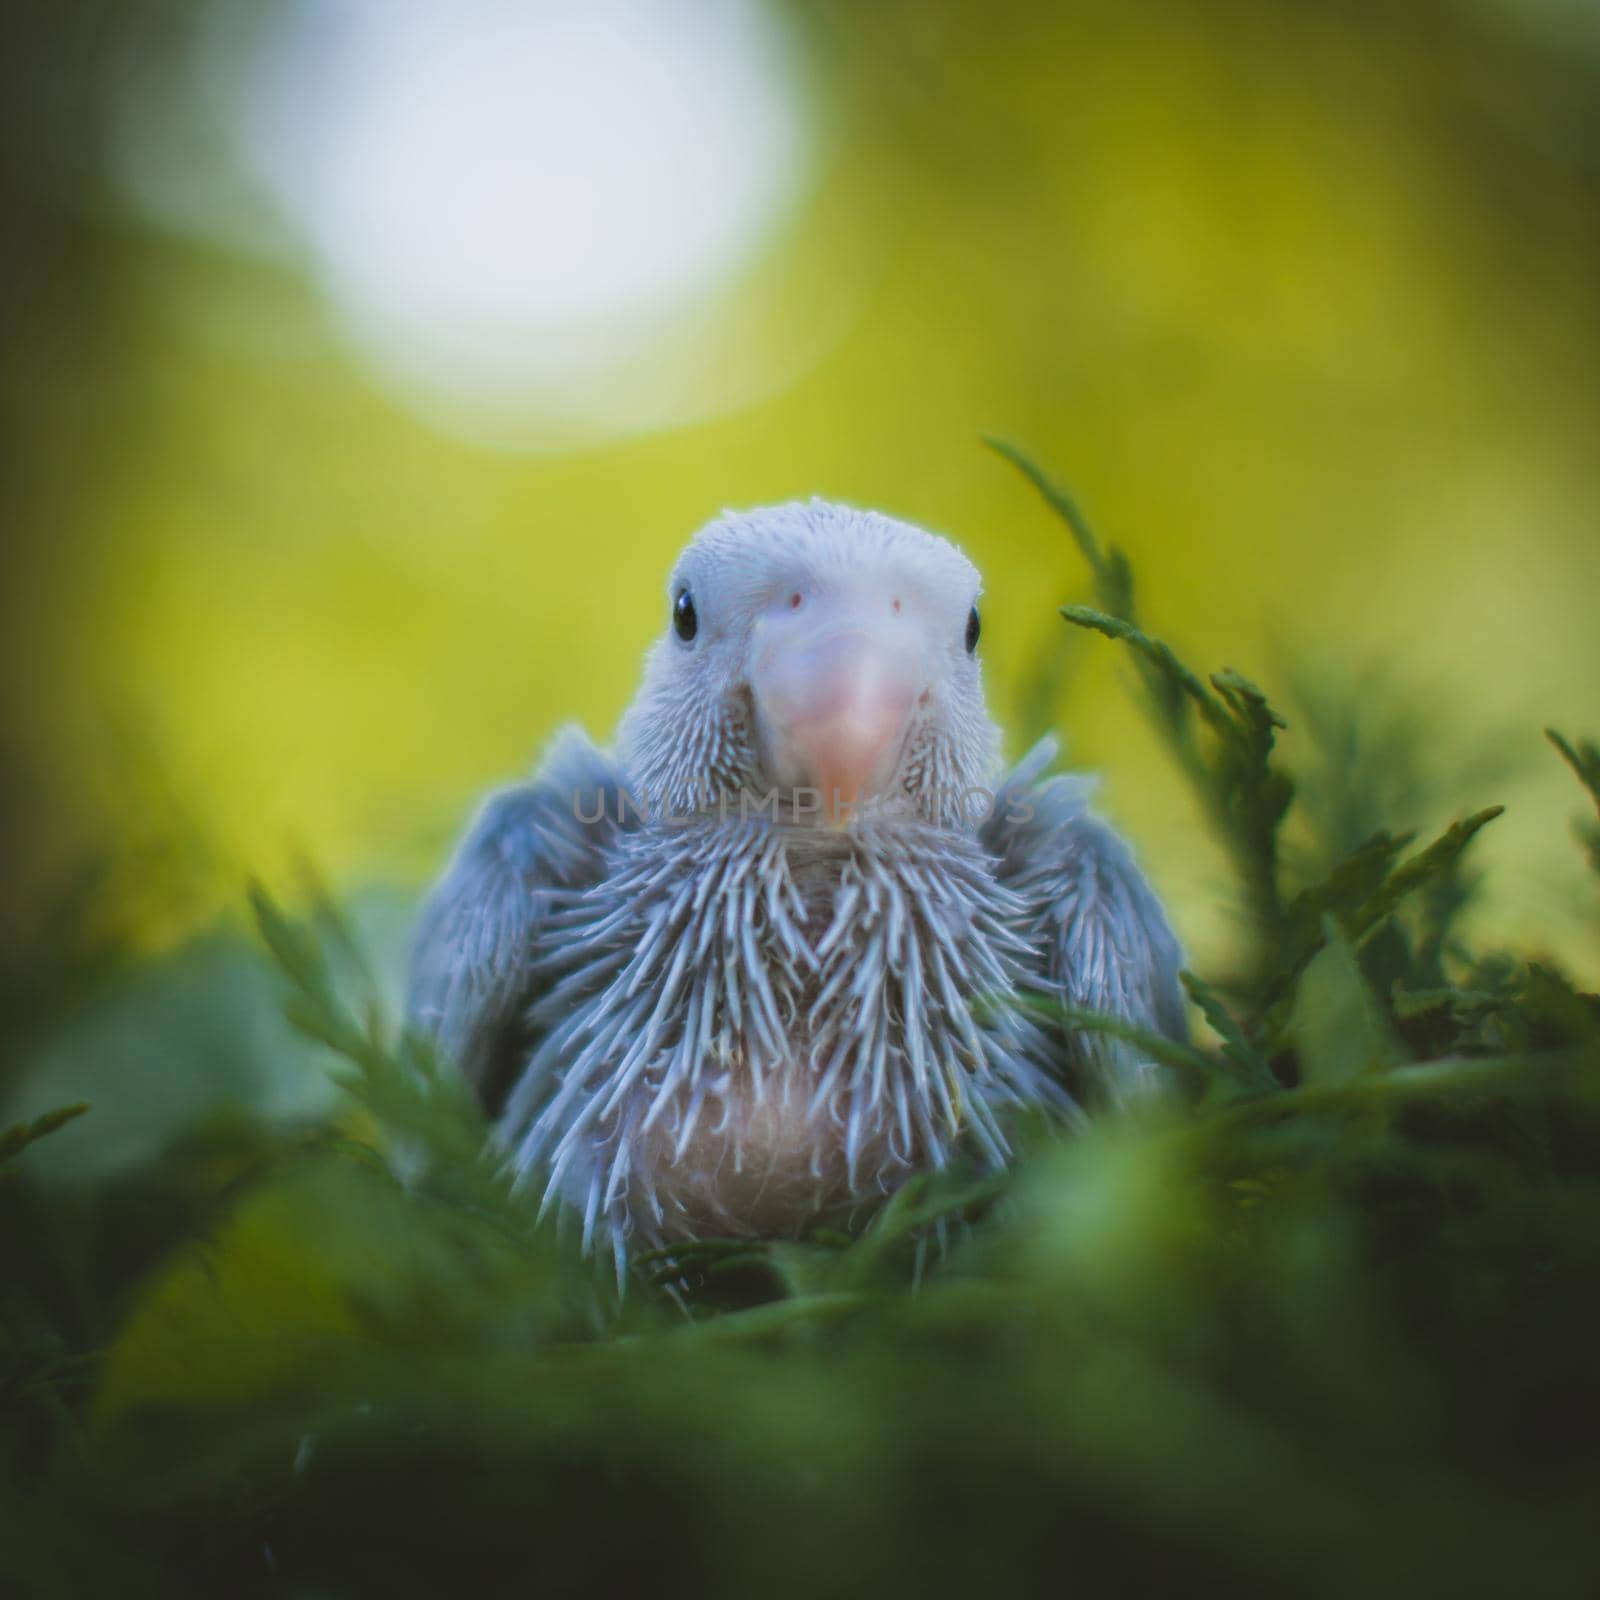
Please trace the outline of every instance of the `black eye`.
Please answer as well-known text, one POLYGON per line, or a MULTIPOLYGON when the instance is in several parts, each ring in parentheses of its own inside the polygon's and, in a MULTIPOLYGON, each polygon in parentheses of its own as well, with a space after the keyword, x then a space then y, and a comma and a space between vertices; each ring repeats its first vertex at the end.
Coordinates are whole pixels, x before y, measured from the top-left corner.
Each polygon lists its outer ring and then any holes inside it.
POLYGON ((981 630, 981 622, 977 607, 973 606, 969 613, 965 634, 965 648, 969 654, 974 653, 978 644, 981 630))
POLYGON ((695 638, 699 626, 695 606, 689 590, 686 588, 679 591, 673 606, 673 626, 678 638, 687 643, 695 638))

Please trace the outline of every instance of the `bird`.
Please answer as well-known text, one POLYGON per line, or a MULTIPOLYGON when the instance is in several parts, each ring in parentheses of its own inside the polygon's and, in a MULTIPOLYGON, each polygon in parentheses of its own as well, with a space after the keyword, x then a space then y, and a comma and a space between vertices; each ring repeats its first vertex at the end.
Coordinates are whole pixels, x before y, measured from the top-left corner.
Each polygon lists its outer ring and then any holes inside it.
POLYGON ((1057 743, 1044 738, 1006 773, 982 681, 979 571, 952 541, 881 513, 817 499, 719 516, 693 536, 669 575, 666 620, 609 750, 572 725, 560 730, 531 779, 490 796, 469 826, 417 921, 407 993, 408 1019, 475 1087, 515 1181, 579 1224, 585 1251, 610 1246, 621 1274, 631 1253, 700 1238, 803 1238, 822 1228, 854 1229, 910 1178, 960 1161, 989 1171, 1009 1165, 1021 1119, 1041 1115, 1064 1128, 1159 1089, 1160 1068, 1124 1039, 1072 1027, 1066 1008, 1086 1008, 1177 1040, 1187 1033, 1179 946, 1164 908, 1125 840, 1090 808, 1093 779, 1053 771, 1057 743))

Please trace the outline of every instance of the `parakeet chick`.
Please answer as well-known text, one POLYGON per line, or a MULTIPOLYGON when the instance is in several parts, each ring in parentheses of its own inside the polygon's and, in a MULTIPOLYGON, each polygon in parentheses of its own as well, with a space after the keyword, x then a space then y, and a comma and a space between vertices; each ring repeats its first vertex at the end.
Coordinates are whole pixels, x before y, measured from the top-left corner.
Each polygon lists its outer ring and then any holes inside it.
POLYGON ((426 906, 415 943, 409 1010, 476 1084, 515 1167, 617 1252, 694 1236, 797 1235, 819 1224, 847 1227, 910 1176, 963 1154, 994 1167, 1008 1158, 1007 1125, 1019 1108, 1042 1107, 1074 1119, 1097 1100, 1133 1094, 1152 1070, 1125 1047, 1053 1024, 1037 998, 1067 1000, 1179 1037, 1185 1030, 1177 942, 1125 844, 1086 808, 1086 781, 1043 773, 1056 752, 1046 740, 997 784, 998 736, 980 682, 978 572, 950 542, 888 517, 815 500, 723 517, 696 535, 670 575, 668 622, 609 755, 573 729, 560 736, 533 781, 490 798, 426 906))

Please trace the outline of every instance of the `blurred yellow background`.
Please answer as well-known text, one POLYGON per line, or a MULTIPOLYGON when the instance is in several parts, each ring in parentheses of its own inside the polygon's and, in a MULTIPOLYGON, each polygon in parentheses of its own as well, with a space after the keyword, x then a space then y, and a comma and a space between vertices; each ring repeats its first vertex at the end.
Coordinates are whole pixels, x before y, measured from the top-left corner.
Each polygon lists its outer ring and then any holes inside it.
POLYGON ((1500 929, 1560 948, 1582 904, 1567 823, 1576 797, 1537 730, 1600 731, 1600 139, 1600 10, 1586 0, 1070 3, 818 0, 786 5, 611 0, 593 9, 469 0, 262 0, 258 5, 14 5, 6 8, 5 183, 6 832, 13 943, 87 856, 103 867, 91 915, 147 947, 195 929, 301 851, 343 885, 425 878, 481 790, 524 769, 563 720, 608 738, 664 614, 665 573, 688 534, 721 509, 816 494, 881 508, 955 537, 985 570, 987 679, 1017 754, 1030 686, 1058 665, 1069 759, 1107 772, 1104 806, 1129 827, 1201 955, 1228 938, 1218 864, 1123 687, 1112 645, 1068 634, 1054 607, 1088 594, 1078 554, 980 433, 1014 438, 1073 487, 1099 528, 1133 557, 1146 623, 1199 667, 1237 666, 1276 693, 1295 672, 1402 700, 1436 739, 1444 784, 1425 814, 1506 799, 1512 813, 1481 845, 1500 929), (1511 768, 1488 792, 1469 778, 1490 748, 1511 768))

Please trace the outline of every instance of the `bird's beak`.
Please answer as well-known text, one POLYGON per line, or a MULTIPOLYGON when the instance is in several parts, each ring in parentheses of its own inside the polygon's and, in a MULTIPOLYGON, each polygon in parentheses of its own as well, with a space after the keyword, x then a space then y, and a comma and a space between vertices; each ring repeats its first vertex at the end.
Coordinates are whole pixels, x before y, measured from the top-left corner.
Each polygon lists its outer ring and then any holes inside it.
MULTIPOLYGON (((864 626, 780 625, 759 655, 752 680, 769 771, 783 788, 815 790, 819 803, 813 814, 835 827, 843 824, 863 801, 884 791, 896 774, 909 725, 926 677, 919 654, 901 633, 906 624, 864 626)), ((795 799, 797 814, 809 809, 795 799)))

